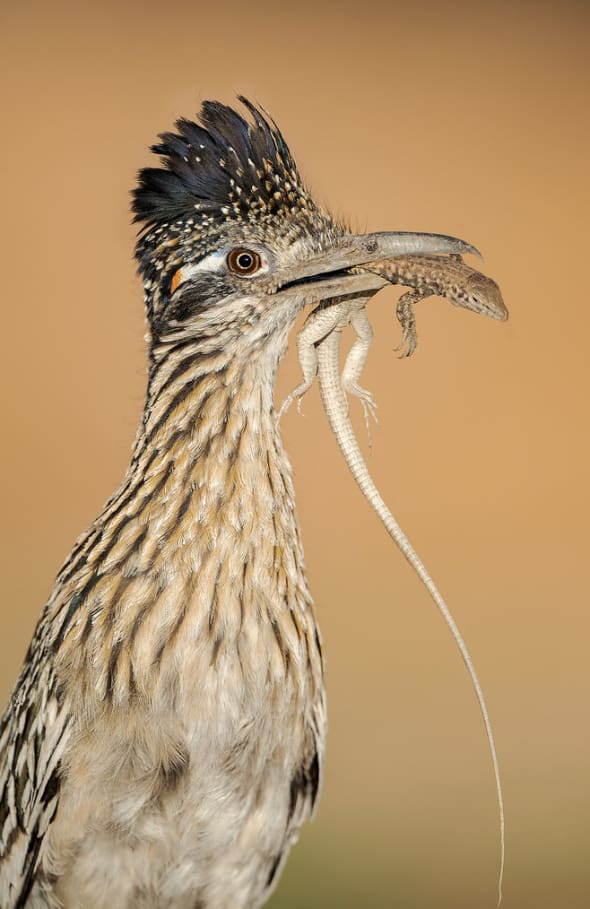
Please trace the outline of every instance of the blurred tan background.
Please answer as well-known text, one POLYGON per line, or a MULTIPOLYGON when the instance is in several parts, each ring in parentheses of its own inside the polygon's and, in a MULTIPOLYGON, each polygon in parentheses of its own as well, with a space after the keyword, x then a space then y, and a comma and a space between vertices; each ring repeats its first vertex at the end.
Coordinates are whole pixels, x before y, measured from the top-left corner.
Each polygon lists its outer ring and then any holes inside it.
MULTIPOLYGON (((381 428, 374 431, 370 466, 377 483, 448 599, 471 650, 485 690, 497 738, 506 797, 507 855, 504 908, 590 906, 588 479, 588 143, 589 13, 583 2, 505 4, 297 3, 107 2, 99 4, 25 2, 0 11, 2 217, 0 221, 3 286, 1 380, 3 492, 0 694, 7 699, 54 575, 77 534, 91 521, 124 472, 144 396, 143 298, 134 270, 128 196, 137 169, 151 159, 146 147, 179 116, 193 116, 204 97, 232 102, 239 91, 264 104, 276 118, 318 199, 362 229, 428 230, 455 234, 475 243, 485 254, 483 269, 499 281, 512 316, 504 326, 431 299, 417 308, 419 346, 412 360, 399 362, 393 349, 401 337, 393 311, 399 290, 384 290, 370 306, 376 338, 364 380, 378 400, 381 428)), ((336 907, 494 907, 499 843, 492 771, 476 703, 459 655, 425 592, 355 488, 339 456, 315 390, 284 421, 284 436, 292 458, 307 560, 327 652, 330 728, 326 778, 318 819, 306 829, 271 903, 273 909, 336 907)), ((297 365, 291 353, 281 373, 278 400, 298 381, 297 365)), ((362 418, 353 404, 357 428, 367 449, 362 418)))

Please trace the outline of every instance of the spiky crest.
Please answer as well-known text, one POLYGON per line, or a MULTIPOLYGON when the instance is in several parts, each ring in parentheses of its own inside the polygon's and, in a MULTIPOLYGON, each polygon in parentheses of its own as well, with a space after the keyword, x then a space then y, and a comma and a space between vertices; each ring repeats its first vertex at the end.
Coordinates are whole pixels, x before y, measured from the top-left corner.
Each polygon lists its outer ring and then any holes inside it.
POLYGON ((275 215, 283 208, 291 211, 314 207, 301 179, 290 151, 276 124, 243 96, 239 98, 252 117, 251 123, 229 106, 213 101, 203 102, 198 123, 182 118, 176 122, 177 132, 162 133, 158 144, 152 145, 152 151, 161 156, 164 167, 148 167, 140 171, 137 186, 133 191, 134 221, 143 223, 145 230, 166 223, 205 216, 207 220, 250 219, 268 214, 275 215))

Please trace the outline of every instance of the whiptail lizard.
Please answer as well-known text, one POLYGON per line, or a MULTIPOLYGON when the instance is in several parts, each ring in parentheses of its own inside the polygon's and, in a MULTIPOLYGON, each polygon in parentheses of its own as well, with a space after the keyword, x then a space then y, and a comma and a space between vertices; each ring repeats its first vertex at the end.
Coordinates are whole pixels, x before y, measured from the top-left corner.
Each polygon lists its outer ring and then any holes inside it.
MULTIPOLYGON (((467 647, 448 607, 414 548, 386 505, 371 477, 351 425, 345 391, 360 398, 367 415, 367 409, 374 414, 374 404, 371 394, 361 387, 359 381, 373 335, 365 308, 370 296, 335 301, 311 312, 298 336, 298 352, 304 380, 282 404, 279 418, 294 399, 300 400, 318 375, 323 404, 331 427, 348 467, 368 502, 378 515, 392 538, 424 584, 453 636, 472 680, 484 723, 493 765, 500 821, 500 866, 498 886, 498 906, 501 902, 505 851, 505 828, 503 798, 497 753, 493 733, 482 689, 467 647), (356 337, 340 374, 339 353, 341 332, 350 324, 356 337)), ((451 303, 502 321, 509 317, 497 284, 493 280, 466 265, 460 256, 420 256, 400 257, 375 263, 365 270, 377 273, 392 283, 402 284, 413 288, 400 298, 396 311, 403 330, 404 356, 410 356, 416 347, 417 339, 413 304, 432 295, 445 296, 451 303)))

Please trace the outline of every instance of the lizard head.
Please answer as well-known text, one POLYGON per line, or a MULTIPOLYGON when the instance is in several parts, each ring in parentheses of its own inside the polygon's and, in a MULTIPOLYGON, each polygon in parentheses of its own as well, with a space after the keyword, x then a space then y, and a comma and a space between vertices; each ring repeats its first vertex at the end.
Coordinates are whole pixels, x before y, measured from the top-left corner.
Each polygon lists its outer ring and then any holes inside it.
POLYGON ((506 321, 509 315, 499 287, 493 279, 474 270, 465 285, 452 289, 456 291, 450 299, 454 304, 488 316, 497 320, 506 321))

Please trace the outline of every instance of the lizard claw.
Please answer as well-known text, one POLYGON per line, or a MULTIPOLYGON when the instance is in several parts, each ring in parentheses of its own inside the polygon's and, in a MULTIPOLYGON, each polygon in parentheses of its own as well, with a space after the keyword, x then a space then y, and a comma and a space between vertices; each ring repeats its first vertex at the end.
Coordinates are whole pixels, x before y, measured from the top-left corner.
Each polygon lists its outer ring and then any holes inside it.
POLYGON ((394 351, 401 351, 398 358, 403 359, 412 356, 417 346, 417 337, 415 332, 411 333, 404 331, 402 340, 400 344, 394 348, 394 351))

